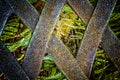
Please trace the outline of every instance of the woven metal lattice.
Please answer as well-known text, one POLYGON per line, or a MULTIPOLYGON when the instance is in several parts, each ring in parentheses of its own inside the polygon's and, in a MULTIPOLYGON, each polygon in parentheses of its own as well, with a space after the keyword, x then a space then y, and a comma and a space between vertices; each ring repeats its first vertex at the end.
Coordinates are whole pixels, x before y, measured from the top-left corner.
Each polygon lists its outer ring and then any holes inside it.
POLYGON ((116 67, 120 70, 120 42, 111 30, 107 25, 109 18, 109 17, 113 10, 116 2, 116 0, 99 0, 95 9, 94 8, 88 0, 48 0, 40 16, 38 12, 37 12, 35 8, 26 0, 0 0, 0 34, 1 34, 5 24, 8 17, 11 13, 14 13, 20 17, 21 19, 33 33, 31 40, 27 49, 25 57, 21 66, 5 46, 0 40, 0 70, 5 74, 8 79, 13 80, 35 80, 37 77, 42 64, 43 58, 45 54, 46 53, 47 53, 52 56, 53 59, 57 65, 67 78, 71 80, 87 80, 89 79, 96 52, 99 45, 101 43, 102 47, 106 52, 109 56, 111 60, 115 63, 116 67), (59 16, 61 10, 63 6, 67 1, 69 5, 70 5, 77 14, 84 22, 87 26, 84 36, 77 54, 76 58, 71 54, 69 50, 66 49, 64 44, 53 34, 53 31, 55 27, 56 22, 59 16))

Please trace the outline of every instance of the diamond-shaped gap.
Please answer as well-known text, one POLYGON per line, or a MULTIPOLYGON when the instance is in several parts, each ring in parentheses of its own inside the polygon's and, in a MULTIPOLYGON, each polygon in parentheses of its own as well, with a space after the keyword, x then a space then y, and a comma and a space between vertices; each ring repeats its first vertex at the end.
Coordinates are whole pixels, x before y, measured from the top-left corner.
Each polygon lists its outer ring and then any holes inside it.
POLYGON ((58 38, 62 40, 63 42, 67 47, 73 55, 75 57, 78 51, 80 44, 81 41, 85 31, 86 25, 84 23, 77 15, 68 4, 65 4, 61 12, 59 20, 57 21, 56 26, 54 32, 58 38))
MULTIPOLYGON (((5 45, 13 55, 19 62, 20 64, 23 59, 25 52, 27 46, 30 38, 31 37, 31 33, 30 31, 23 23, 19 18, 19 16, 18 18, 15 14, 11 14, 8 18, 7 22, 6 23, 2 33, 0 37, 0 39, 5 45)), ((6 77, 2 74, 4 73, 0 73, 0 79, 4 79, 2 78, 6 79, 6 77)))
POLYGON ((31 32, 30 31, 20 19, 20 18, 15 15, 16 14, 11 14, 8 19, 6 24, 4 28, 1 37, 0 35, 0 39, 13 54, 17 59, 18 61, 21 60, 22 60, 23 56, 24 53, 25 55, 25 50, 27 45, 28 45, 30 37, 31 37, 31 32))

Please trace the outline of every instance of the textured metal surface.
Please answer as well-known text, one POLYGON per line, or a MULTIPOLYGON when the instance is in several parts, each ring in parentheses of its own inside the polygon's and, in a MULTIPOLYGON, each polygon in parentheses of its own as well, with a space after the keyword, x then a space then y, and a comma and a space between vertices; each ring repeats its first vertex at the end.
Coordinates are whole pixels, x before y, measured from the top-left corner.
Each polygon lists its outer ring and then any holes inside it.
POLYGON ((53 35, 54 36, 52 36, 47 48, 47 53, 48 51, 49 55, 51 55, 53 59, 59 68, 66 76, 69 80, 88 80, 88 79, 80 68, 77 62, 73 56, 65 46, 62 42, 53 35))
MULTIPOLYGON (((114 62, 116 67, 120 70, 120 66, 119 68, 120 62, 119 63, 120 53, 120 42, 118 38, 117 38, 109 27, 110 26, 107 26, 105 31, 103 35, 102 42, 101 44, 103 48, 106 52, 107 55, 108 53, 108 55, 113 62, 114 62)), ((81 16, 81 18, 85 23, 86 25, 88 23, 89 19, 90 19, 93 12, 94 8, 89 2, 88 0, 73 0, 75 1, 71 0, 67 0, 70 5, 78 15, 80 18, 81 16), (80 4, 82 5, 79 5, 80 4)))
POLYGON ((49 41, 50 38, 55 26, 57 20, 63 5, 64 5, 65 1, 66 0, 48 0, 41 14, 40 18, 36 27, 33 33, 33 35, 30 42, 28 47, 27 50, 23 63, 23 66, 25 70, 30 78, 31 79, 33 80, 37 78, 40 68, 41 67, 43 58, 46 52, 47 45, 49 41))

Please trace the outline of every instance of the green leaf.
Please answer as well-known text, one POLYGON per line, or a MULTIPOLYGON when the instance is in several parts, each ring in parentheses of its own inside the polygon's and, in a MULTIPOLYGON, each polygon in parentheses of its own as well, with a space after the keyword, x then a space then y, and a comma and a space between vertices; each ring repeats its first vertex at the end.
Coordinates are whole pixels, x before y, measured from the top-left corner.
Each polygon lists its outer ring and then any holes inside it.
POLYGON ((7 46, 8 48, 11 52, 15 51, 18 47, 23 46, 27 46, 31 37, 31 33, 30 33, 24 38, 23 38, 20 40, 12 44, 12 46, 7 46))
POLYGON ((96 73, 94 74, 99 74, 105 70, 109 65, 105 66, 104 68, 97 70, 93 71, 96 73))
POLYGON ((61 76, 62 78, 62 73, 59 73, 55 75, 47 78, 44 79, 46 80, 55 80, 60 78, 61 76))
POLYGON ((51 56, 48 55, 44 57, 44 60, 49 60, 53 61, 51 56))
POLYGON ((67 5, 65 5, 62 10, 62 12, 73 12, 73 10, 67 5))

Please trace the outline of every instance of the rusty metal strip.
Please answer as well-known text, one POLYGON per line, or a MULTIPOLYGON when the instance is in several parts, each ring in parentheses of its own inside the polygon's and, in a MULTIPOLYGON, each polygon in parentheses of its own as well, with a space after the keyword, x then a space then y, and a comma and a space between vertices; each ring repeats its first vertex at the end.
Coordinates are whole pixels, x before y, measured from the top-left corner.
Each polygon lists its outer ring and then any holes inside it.
MULTIPOLYGON (((120 72, 120 58, 119 60, 120 56, 120 42, 118 38, 117 38, 109 27, 110 26, 107 26, 105 32, 104 32, 101 44, 103 48, 106 52, 106 53, 115 64, 115 65, 118 69, 120 72)), ((70 5, 78 15, 80 18, 81 16, 81 18, 85 23, 86 24, 87 24, 93 12, 94 8, 90 3, 88 0, 67 0, 70 5)))
POLYGON ((79 64, 79 65, 87 76, 90 77, 90 74, 92 69, 93 61, 94 63, 95 54, 98 48, 99 44, 100 43, 102 38, 102 34, 103 34, 107 24, 109 17, 111 13, 114 8, 116 1, 108 0, 99 0, 92 16, 87 26, 87 28, 84 35, 83 39, 81 43, 81 45, 76 58, 79 64))
POLYGON ((47 45, 48 43, 50 38, 55 26, 56 22, 58 18, 63 5, 64 5, 65 1, 66 0, 48 0, 41 14, 40 18, 36 27, 33 33, 33 35, 30 42, 29 46, 28 46, 26 54, 23 62, 23 66, 25 70, 30 78, 31 79, 33 80, 37 78, 40 68, 41 67, 43 58, 46 52, 47 45))
MULTIPOLYGON (((29 80, 29 78, 26 74, 23 69, 17 61, 10 52, 0 40, 0 71, 2 71, 6 76, 9 80, 29 80)), ((13 13, 12 12, 12 10, 9 5, 5 2, 3 1, 5 0, 0 0, 0 19, 1 17, 0 22, 0 35, 8 18, 9 14, 13 13)))
MULTIPOLYGON (((75 80, 78 79, 76 80, 81 79, 83 80, 83 79, 87 80, 86 76, 84 74, 78 66, 78 63, 77 65, 76 61, 72 55, 73 54, 69 54, 71 53, 67 50, 66 49, 64 45, 65 44, 61 44, 63 43, 61 42, 57 39, 55 38, 56 40, 57 41, 53 42, 55 40, 50 40, 50 41, 48 45, 52 47, 47 47, 50 49, 46 51, 51 55, 58 66, 67 77, 69 79, 75 80), (58 50, 59 51, 54 50, 54 47, 53 46, 61 47, 59 48, 61 49, 57 48, 58 50), (66 67, 64 66, 62 65, 66 65, 66 67), (73 74, 74 72, 74 76, 73 74), (54 53, 51 53, 52 52, 54 53), (59 55, 56 55, 57 54, 59 55), (71 59, 68 59, 69 58, 71 59), (68 66, 70 67, 67 67, 68 66)), ((33 14, 38 15, 38 14, 34 9, 30 14, 32 15, 33 14)), ((31 26, 31 25, 30 26, 28 26, 33 32, 35 27, 36 26, 31 26), (31 28, 33 27, 33 29, 31 28)), ((31 24, 32 23, 29 22, 31 21, 27 21, 27 20, 23 18, 25 21, 23 21, 29 23, 27 24, 31 24)), ((36 20, 33 20, 37 22, 33 22, 35 24, 32 24, 32 25, 34 25, 38 22, 36 20)), ((54 34, 51 39, 54 39, 53 37, 55 37, 54 34)), ((34 18, 30 17, 32 21, 32 19, 34 18)), ((33 19, 38 19, 36 17, 33 19)), ((24 16, 18 15, 22 17, 24 16)), ((27 9, 27 6, 26 7, 27 9)))
POLYGON ((0 0, 0 36, 2 32, 5 24, 7 20, 8 17, 12 11, 12 10, 8 4, 3 0, 0 0))

